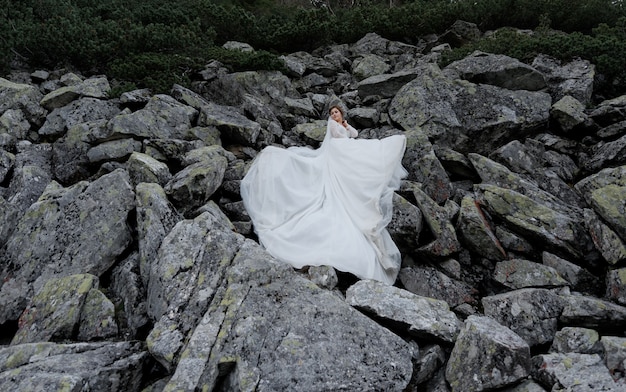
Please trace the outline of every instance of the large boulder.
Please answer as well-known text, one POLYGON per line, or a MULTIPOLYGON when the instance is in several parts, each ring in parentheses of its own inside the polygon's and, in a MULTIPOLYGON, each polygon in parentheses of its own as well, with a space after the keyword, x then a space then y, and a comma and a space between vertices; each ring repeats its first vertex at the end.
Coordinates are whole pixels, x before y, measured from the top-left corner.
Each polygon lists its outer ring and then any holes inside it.
POLYGON ((16 319, 32 296, 37 291, 50 279, 81 273, 88 273, 99 276, 113 266, 118 256, 124 252, 131 241, 131 232, 127 222, 130 212, 135 207, 133 190, 130 184, 128 173, 122 170, 117 170, 91 183, 83 182, 65 189, 55 182, 50 183, 38 201, 31 206, 19 222, 7 244, 3 257, 5 261, 4 266, 10 268, 11 273, 3 272, 7 277, 0 288, 0 297, 3 303, 0 313, 0 321, 16 319))
POLYGON ((390 118, 406 130, 420 127, 425 131, 431 142, 464 152, 469 151, 480 153, 486 153, 512 140, 532 135, 547 124, 552 100, 547 93, 522 90, 513 91, 499 87, 449 79, 435 64, 427 64, 416 70, 418 76, 406 84, 394 96, 389 107, 390 118))

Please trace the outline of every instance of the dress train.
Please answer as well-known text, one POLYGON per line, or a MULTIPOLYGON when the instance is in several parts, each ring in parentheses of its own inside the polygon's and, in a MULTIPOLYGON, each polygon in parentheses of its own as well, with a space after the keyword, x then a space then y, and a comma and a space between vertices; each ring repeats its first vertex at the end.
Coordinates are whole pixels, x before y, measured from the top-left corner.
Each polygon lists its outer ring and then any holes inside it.
POLYGON ((271 146, 264 149, 255 159, 241 183, 241 196, 252 221, 260 242, 273 256, 298 268, 306 266, 329 265, 341 271, 348 272, 362 279, 373 279, 389 284, 394 284, 401 264, 401 255, 386 228, 391 219, 393 192, 399 188, 401 179, 407 174, 401 164, 407 141, 402 134, 379 139, 355 139, 330 137, 332 127, 339 125, 329 118, 326 136, 319 149, 315 150, 307 147, 293 147, 285 149, 271 146))

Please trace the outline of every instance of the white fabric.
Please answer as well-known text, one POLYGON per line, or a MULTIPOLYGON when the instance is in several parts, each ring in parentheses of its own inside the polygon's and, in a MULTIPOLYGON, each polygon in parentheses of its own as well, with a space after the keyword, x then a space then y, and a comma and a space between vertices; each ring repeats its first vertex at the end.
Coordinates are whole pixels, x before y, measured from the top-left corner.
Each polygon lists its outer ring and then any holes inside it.
POLYGON ((241 183, 241 196, 252 221, 260 242, 273 256, 298 268, 306 266, 329 265, 341 271, 348 272, 362 279, 373 279, 390 284, 395 283, 402 256, 385 228, 391 219, 393 191, 399 188, 401 179, 407 174, 401 164, 406 142, 405 135, 396 135, 381 139, 353 139, 348 137, 356 134, 329 118, 325 139, 319 149, 314 150, 307 147, 293 147, 286 149, 271 146, 264 149, 256 158, 241 183))

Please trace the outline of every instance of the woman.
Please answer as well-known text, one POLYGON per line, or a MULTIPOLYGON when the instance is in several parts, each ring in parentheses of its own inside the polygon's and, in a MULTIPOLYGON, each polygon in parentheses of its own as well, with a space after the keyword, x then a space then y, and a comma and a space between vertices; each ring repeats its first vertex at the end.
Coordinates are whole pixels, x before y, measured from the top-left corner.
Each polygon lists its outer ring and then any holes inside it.
POLYGON ((344 115, 342 110, 339 106, 335 105, 329 109, 330 118, 340 125, 344 128, 338 127, 333 125, 331 129, 331 136, 336 138, 339 137, 349 137, 354 138, 358 136, 358 132, 351 126, 347 122, 344 118, 344 115))
POLYGON ((345 121, 344 114, 339 106, 332 106, 329 111, 326 135, 317 151, 306 147, 279 148, 271 146, 264 149, 255 159, 241 183, 241 193, 244 204, 251 218, 260 242, 273 256, 298 268, 306 266, 329 265, 341 271, 348 272, 362 279, 373 279, 389 284, 395 283, 401 260, 399 252, 386 229, 392 215, 392 197, 406 173, 401 163, 406 143, 404 135, 396 135, 381 139, 354 139, 359 133, 345 121))

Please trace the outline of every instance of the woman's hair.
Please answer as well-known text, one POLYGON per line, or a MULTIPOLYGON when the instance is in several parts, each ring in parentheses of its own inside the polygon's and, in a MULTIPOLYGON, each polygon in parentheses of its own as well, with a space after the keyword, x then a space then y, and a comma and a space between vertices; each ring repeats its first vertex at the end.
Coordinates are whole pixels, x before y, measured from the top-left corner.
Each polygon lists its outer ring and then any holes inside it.
POLYGON ((328 110, 329 115, 333 108, 334 108, 338 109, 341 113, 344 118, 345 116, 345 114, 343 109, 338 105, 331 105, 328 110))

